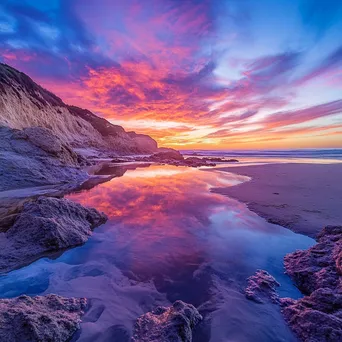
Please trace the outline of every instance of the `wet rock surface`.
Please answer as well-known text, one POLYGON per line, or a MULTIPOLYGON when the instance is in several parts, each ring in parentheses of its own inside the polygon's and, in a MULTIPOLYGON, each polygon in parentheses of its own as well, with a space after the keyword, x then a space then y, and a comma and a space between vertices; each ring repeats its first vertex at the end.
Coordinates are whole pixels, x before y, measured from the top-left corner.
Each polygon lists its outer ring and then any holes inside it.
POLYGON ((202 317, 194 306, 185 303, 181 301, 176 301, 171 307, 159 307, 154 310, 143 315, 136 321, 134 333, 132 338, 132 342, 171 342, 169 341, 178 342, 192 342, 192 330, 202 319, 202 317))
POLYGON ((57 252, 75 246, 82 244, 87 241, 93 229, 106 221, 106 215, 92 208, 86 208, 69 200, 63 199, 44 197, 38 197, 40 198, 24 203, 21 211, 17 213, 12 226, 6 226, 6 230, 0 235, 0 273, 8 272, 29 263, 50 252, 57 252))
POLYGON ((317 237, 317 244, 306 251, 299 251, 289 254, 285 257, 285 263, 286 271, 294 281, 300 290, 308 296, 298 300, 282 299, 283 315, 291 327, 302 341, 342 341, 342 226, 326 226, 317 237))
POLYGON ((287 274, 292 278, 300 290, 305 294, 310 294, 315 290, 322 288, 329 288, 335 291, 342 293, 342 226, 326 226, 319 234, 317 238, 317 244, 306 251, 299 251, 286 255, 285 259, 285 266, 287 274))
POLYGON ((204 157, 201 159, 208 162, 221 163, 237 163, 240 161, 236 159, 230 159, 232 158, 226 159, 228 158, 212 157, 204 157))
POLYGON ((80 319, 86 306, 87 301, 83 298, 66 298, 51 294, 44 296, 29 297, 25 295, 11 299, 0 299, 0 341, 23 342, 40 342, 44 341, 57 342, 63 342, 68 341, 79 327, 80 319))
MULTIPOLYGON (((238 160, 234 159, 230 159, 211 157, 201 157, 193 156, 185 158, 180 152, 175 150, 170 149, 166 151, 159 152, 149 156, 139 157, 134 158, 135 161, 154 162, 171 165, 180 166, 196 167, 207 166, 216 166, 216 163, 219 162, 225 163, 238 162, 238 160)), ((122 162, 122 159, 116 159, 117 162, 122 162)))
POLYGON ((305 251, 296 251, 285 256, 285 265, 286 271, 298 287, 306 296, 297 300, 289 298, 279 298, 276 292, 277 282, 272 276, 265 271, 259 270, 248 279, 248 285, 245 291, 246 297, 261 304, 270 299, 273 303, 280 304, 284 318, 300 340, 307 342, 331 342, 342 341, 342 226, 326 226, 317 237, 317 244, 305 251))
POLYGON ((32 127, 21 130, 12 129, 5 127, 0 127, 0 191, 26 187, 38 186, 52 184, 59 184, 68 182, 73 183, 79 183, 88 178, 88 174, 80 169, 83 159, 76 154, 68 145, 64 143, 48 129, 39 127, 32 127))
POLYGON ((323 288, 316 290, 310 295, 298 300, 293 300, 286 298, 281 300, 283 314, 285 319, 301 341, 334 342, 342 340, 342 295, 328 288, 323 288))
POLYGON ((281 285, 276 281, 274 277, 270 275, 267 271, 263 270, 258 270, 255 274, 248 278, 248 282, 247 286, 245 290, 245 294, 247 298, 254 301, 258 303, 263 303, 270 300, 274 303, 279 303, 279 297, 275 289, 281 285))

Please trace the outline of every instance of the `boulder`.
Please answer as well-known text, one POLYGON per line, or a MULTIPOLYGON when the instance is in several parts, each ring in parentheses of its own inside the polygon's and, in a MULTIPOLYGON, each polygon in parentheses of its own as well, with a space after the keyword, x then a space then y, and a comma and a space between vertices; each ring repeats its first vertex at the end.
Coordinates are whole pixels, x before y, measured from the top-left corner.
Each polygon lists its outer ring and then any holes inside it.
POLYGON ((275 289, 281 285, 276 281, 274 277, 270 275, 267 271, 263 270, 257 270, 257 272, 253 275, 248 278, 248 282, 247 286, 245 290, 245 294, 247 298, 254 301, 258 303, 263 303, 270 300, 274 303, 279 303, 279 297, 275 289))
POLYGON ((342 271, 341 267, 342 255, 342 226, 326 226, 317 237, 317 244, 305 251, 299 251, 289 254, 285 257, 285 265, 286 271, 294 281, 298 287, 306 296, 298 300, 283 299, 281 302, 284 316, 290 326, 302 341, 311 341, 330 342, 342 340, 342 271))
POLYGON ((311 294, 314 290, 322 288, 329 288, 337 291, 342 292, 342 226, 326 226, 320 233, 317 238, 317 244, 305 251, 296 251, 285 256, 285 264, 286 272, 294 281, 300 290, 305 294, 311 294))
POLYGON ((92 208, 87 208, 66 199, 62 199, 45 197, 40 197, 37 199, 29 201, 23 204, 22 212, 17 214, 13 225, 7 228, 7 229, 0 238, 0 273, 7 272, 31 262, 48 253, 60 251, 72 247, 82 244, 87 241, 93 229, 106 221, 106 215, 92 208))
POLYGON ((159 161, 172 160, 183 161, 184 159, 184 158, 180 152, 175 150, 169 150, 171 151, 166 151, 158 152, 154 154, 150 157, 152 160, 159 161))
POLYGON ((202 158, 194 157, 189 157, 185 159, 185 165, 188 166, 193 167, 210 166, 216 166, 216 164, 212 162, 208 162, 208 161, 202 158))
POLYGON ((10 299, 0 299, 0 341, 7 342, 40 342, 44 341, 55 342, 64 342, 69 340, 77 329, 79 329, 80 319, 86 306, 87 301, 83 298, 66 298, 51 294, 44 296, 29 297, 25 295, 10 299))
POLYGON ((159 307, 154 310, 143 315, 136 321, 132 342, 192 342, 192 330, 202 319, 202 317, 194 306, 185 303, 181 301, 176 301, 171 307, 159 307))
POLYGON ((246 293, 246 297, 262 304, 268 299, 281 305, 283 314, 285 319, 300 341, 325 342, 342 341, 342 271, 341 267, 342 261, 342 226, 326 226, 317 237, 317 244, 305 251, 296 251, 285 256, 285 266, 287 274, 292 278, 297 286, 306 296, 297 300, 289 298, 279 298, 276 292, 276 287, 280 285, 265 271, 259 271, 253 276, 249 278, 246 293))
POLYGON ((229 159, 217 157, 206 157, 202 158, 202 159, 208 162, 221 163, 233 163, 240 162, 236 159, 229 159))
POLYGON ((282 299, 283 313, 285 319, 301 341, 333 342, 338 341, 342 341, 342 294, 334 291, 328 288, 322 288, 316 290, 307 296, 298 300, 282 299))
POLYGON ((0 127, 0 191, 44 185, 53 185, 65 183, 80 183, 88 178, 87 172, 81 170, 82 159, 71 149, 69 145, 63 142, 47 128, 33 127, 22 130, 11 129, 6 127, 0 127))

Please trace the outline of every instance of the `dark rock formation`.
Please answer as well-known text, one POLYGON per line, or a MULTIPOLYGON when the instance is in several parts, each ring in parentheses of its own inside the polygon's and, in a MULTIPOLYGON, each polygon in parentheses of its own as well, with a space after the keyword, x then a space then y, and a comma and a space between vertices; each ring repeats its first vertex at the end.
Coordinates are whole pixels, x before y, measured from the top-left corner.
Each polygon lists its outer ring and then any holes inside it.
POLYGON ((169 150, 156 153, 150 156, 138 157, 133 158, 135 161, 139 161, 159 163, 177 166, 202 167, 200 166, 215 166, 216 164, 209 161, 203 158, 193 157, 184 158, 182 154, 176 150, 168 149, 169 150))
POLYGON ((219 163, 236 163, 240 161, 236 159, 229 159, 217 157, 203 157, 202 160, 204 160, 208 162, 219 163))
POLYGON ((270 300, 274 303, 279 303, 279 297, 275 289, 281 285, 276 281, 274 277, 270 275, 267 271, 263 270, 257 270, 257 272, 253 275, 248 278, 248 283, 245 292, 247 298, 254 301, 258 303, 263 303, 266 301, 270 300))
POLYGON ((291 327, 302 341, 342 341, 342 230, 342 226, 327 226, 322 230, 317 239, 318 243, 306 251, 297 251, 286 256, 285 261, 286 272, 290 275, 300 290, 308 296, 298 300, 294 300, 286 299, 282 300, 283 310, 284 316, 291 327))
POLYGON ((186 166, 194 167, 209 166, 216 166, 216 164, 212 162, 206 160, 202 158, 194 157, 189 157, 184 160, 186 166))
POLYGON ((0 238, 0 273, 7 272, 31 262, 48 253, 59 251, 82 244, 87 241, 91 234, 91 230, 105 222, 107 218, 105 215, 92 208, 85 208, 80 205, 65 199, 61 199, 44 197, 24 203, 21 212, 17 214, 13 225, 9 227, 0 238))
POLYGON ((67 182, 79 183, 88 178, 87 173, 81 170, 82 159, 66 144, 61 141, 51 130, 39 127, 32 127, 21 130, 12 129, 5 127, 0 127, 0 191, 18 188, 42 185, 66 183, 67 182))
POLYGON ((318 236, 318 244, 305 251, 297 251, 286 256, 285 261, 286 272, 290 275, 300 290, 308 296, 296 300, 289 298, 279 298, 276 293, 275 287, 280 285, 265 271, 259 271, 253 276, 249 278, 246 293, 247 298, 260 302, 264 302, 264 299, 270 298, 274 303, 279 303, 282 307, 282 311, 285 319, 301 341, 310 342, 331 342, 342 341, 342 226, 326 226, 318 236))
POLYGON ((103 118, 97 116, 88 110, 72 106, 68 106, 57 96, 38 85, 29 77, 23 73, 5 64, 0 63, 0 125, 18 129, 35 126, 39 126, 51 129, 63 142, 69 143, 72 147, 87 148, 95 149, 104 154, 107 153, 115 155, 132 154, 150 154, 158 151, 157 143, 149 136, 126 131, 120 126, 112 124, 103 118))
POLYGON ((169 151, 164 151, 156 153, 151 156, 150 157, 151 161, 155 160, 156 161, 174 160, 179 161, 183 161, 184 159, 184 158, 180 152, 175 150, 171 150, 169 151))
POLYGON ((334 291, 328 288, 323 288, 316 290, 310 295, 298 300, 292 300, 288 298, 280 299, 283 307, 283 314, 289 325, 299 338, 301 341, 324 342, 331 342, 342 341, 342 294, 334 291))
POLYGON ((136 323, 132 342, 192 342, 192 330, 202 319, 202 317, 194 306, 185 303, 181 301, 177 301, 170 307, 158 307, 152 312, 147 313, 138 318, 136 323))
POLYGON ((305 294, 311 294, 314 290, 322 288, 329 288, 336 291, 342 292, 342 226, 326 226, 317 237, 317 244, 305 251, 299 251, 286 255, 285 259, 285 266, 287 274, 292 278, 300 290, 305 294))
POLYGON ((86 299, 82 298, 65 298, 51 294, 50 295, 33 297, 23 296, 11 299, 0 299, 0 341, 7 342, 41 342, 45 341, 54 342, 63 342, 68 341, 79 327, 80 319, 86 306, 86 299))

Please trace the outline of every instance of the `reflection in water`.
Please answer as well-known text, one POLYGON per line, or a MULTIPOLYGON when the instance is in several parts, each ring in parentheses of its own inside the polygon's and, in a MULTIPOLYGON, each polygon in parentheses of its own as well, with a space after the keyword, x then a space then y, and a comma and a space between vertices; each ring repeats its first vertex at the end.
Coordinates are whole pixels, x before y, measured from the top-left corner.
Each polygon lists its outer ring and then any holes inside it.
MULTIPOLYGON (((259 268, 265 269, 272 273, 282 285, 280 295, 296 297, 300 295, 283 272, 282 260, 285 254, 298 248, 306 248, 312 244, 312 240, 267 222, 248 210, 245 205, 210 191, 211 187, 231 186, 246 181, 246 177, 227 173, 203 171, 188 168, 165 166, 151 166, 147 168, 125 171, 123 177, 113 179, 90 189, 82 190, 68 196, 72 200, 105 212, 109 217, 108 222, 96 230, 92 238, 84 246, 68 251, 55 260, 43 259, 21 270, 12 272, 0 282, 0 289, 3 296, 13 296, 23 293, 33 294, 53 292, 71 296, 83 296, 91 298, 91 308, 85 316, 80 337, 81 341, 107 341, 115 336, 117 341, 126 341, 136 317, 160 303, 182 299, 199 307, 205 319, 195 333, 194 341, 290 341, 295 340, 282 319, 278 308, 271 305, 259 305, 246 300, 242 292, 247 278, 259 268)), ((102 174, 110 173, 111 169, 106 169, 102 174)))

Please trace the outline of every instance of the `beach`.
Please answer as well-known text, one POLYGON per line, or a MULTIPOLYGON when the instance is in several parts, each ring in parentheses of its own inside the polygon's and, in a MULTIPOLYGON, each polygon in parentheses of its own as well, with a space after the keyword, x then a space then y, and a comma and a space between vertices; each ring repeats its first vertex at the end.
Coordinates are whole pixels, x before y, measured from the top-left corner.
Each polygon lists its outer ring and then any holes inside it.
POLYGON ((231 187, 211 189, 215 192, 229 196, 247 204, 250 209, 270 222, 286 227, 297 233, 304 234, 311 237, 315 237, 325 225, 342 225, 341 201, 342 197, 342 164, 326 164, 284 163, 282 164, 270 164, 235 167, 226 167, 215 169, 220 171, 229 172, 250 177, 250 181, 231 187))

